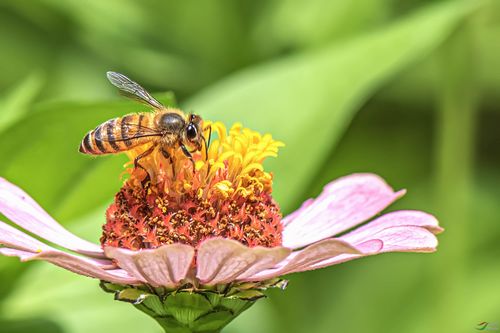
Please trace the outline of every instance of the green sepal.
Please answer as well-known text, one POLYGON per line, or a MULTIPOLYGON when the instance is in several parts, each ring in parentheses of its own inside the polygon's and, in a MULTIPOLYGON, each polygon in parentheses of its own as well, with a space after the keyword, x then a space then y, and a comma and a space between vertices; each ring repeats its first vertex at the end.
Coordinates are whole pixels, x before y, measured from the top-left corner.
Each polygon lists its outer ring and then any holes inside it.
POLYGON ((143 291, 138 289, 129 288, 116 292, 115 295, 115 300, 123 301, 132 303, 133 304, 139 304, 143 302, 147 297, 154 296, 143 291))
POLYGON ((265 297, 265 294, 258 290, 253 289, 249 290, 244 290, 236 293, 232 295, 228 296, 228 298, 235 298, 243 300, 251 301, 255 301, 261 298, 265 297))
POLYGON ((101 289, 109 293, 112 293, 123 290, 124 289, 128 286, 116 284, 104 281, 100 281, 99 287, 100 285, 101 289))
MULTIPOLYGON (((229 298, 225 296, 210 292, 210 296, 205 293, 180 291, 170 294, 162 299, 157 295, 150 294, 146 295, 143 291, 138 291, 134 294, 139 297, 133 305, 140 310, 154 318, 165 330, 165 332, 177 332, 181 333, 202 332, 207 333, 214 332, 218 332, 242 312, 255 303, 251 300, 244 300, 240 298, 229 298)), ((118 292, 122 294, 125 290, 118 292)))
POLYGON ((216 332, 225 326, 231 321, 233 320, 235 316, 232 312, 223 310, 219 310, 219 311, 207 313, 207 314, 200 317, 197 321, 197 329, 201 332, 216 332))
POLYGON ((176 289, 156 288, 144 285, 140 286, 131 286, 114 284, 101 281, 100 287, 105 291, 114 294, 116 300, 132 303, 138 309, 152 317, 163 327, 166 332, 175 333, 191 333, 195 332, 204 333, 219 332, 231 321, 265 295, 263 291, 268 288, 278 287, 283 288, 287 286, 284 280, 275 279, 267 281, 234 283, 214 286, 197 286, 187 285, 176 289))

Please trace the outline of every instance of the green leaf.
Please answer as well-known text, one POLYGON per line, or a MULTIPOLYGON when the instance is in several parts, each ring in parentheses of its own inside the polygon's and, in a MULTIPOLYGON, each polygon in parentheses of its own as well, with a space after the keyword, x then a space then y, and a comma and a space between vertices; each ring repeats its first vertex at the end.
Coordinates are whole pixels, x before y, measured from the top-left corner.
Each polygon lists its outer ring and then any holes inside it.
POLYGON ((262 14, 257 19, 256 32, 261 48, 276 52, 284 48, 317 46, 329 41, 336 40, 376 27, 387 15, 389 10, 388 1, 384 0, 362 0, 340 1, 318 0, 302 1, 284 0, 265 7, 262 14))
POLYGON ((0 132, 19 119, 23 117, 42 88, 44 81, 42 77, 39 73, 33 73, 12 89, 4 96, 0 100, 0 132))
MULTIPOLYGON (((8 294, 15 290, 15 286, 18 281, 19 276, 27 269, 27 266, 22 264, 16 259, 2 256, 0 259, 0 275, 2 278, 2 282, 0 285, 0 305, 2 301, 6 299, 8 294)), ((4 310, 0 307, 0 313, 4 310)))
POLYGON ((229 123, 240 121, 246 126, 265 132, 269 132, 287 145, 280 154, 279 158, 268 163, 275 176, 275 195, 285 210, 289 210, 325 159, 332 146, 336 144, 361 104, 376 91, 390 78, 428 54, 445 40, 461 21, 476 8, 475 3, 467 1, 452 1, 431 6, 394 24, 341 44, 337 43, 313 52, 304 53, 243 71, 206 90, 185 103, 188 109, 193 109, 208 118, 219 119, 229 123))
POLYGON ((46 319, 37 318, 37 319, 8 320, 0 320, 0 331, 8 333, 24 333, 28 332, 45 333, 64 333, 63 329, 54 322, 46 319))
POLYGON ((6 317, 14 319, 22 319, 28 315, 45 318, 57 322, 67 332, 83 333, 88 332, 104 332, 109 333, 132 332, 162 332, 161 328, 150 318, 136 309, 129 303, 115 301, 112 295, 106 293, 99 288, 99 281, 74 274, 49 264, 41 263, 23 263, 32 267, 28 273, 19 278, 19 284, 3 307, 6 317))

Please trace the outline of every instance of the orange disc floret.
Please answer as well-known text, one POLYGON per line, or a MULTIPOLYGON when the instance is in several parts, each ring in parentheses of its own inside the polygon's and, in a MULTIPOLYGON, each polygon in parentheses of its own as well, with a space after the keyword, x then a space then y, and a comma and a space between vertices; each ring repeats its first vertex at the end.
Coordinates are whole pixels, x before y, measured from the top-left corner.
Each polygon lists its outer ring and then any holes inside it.
MULTIPOLYGON (((263 170, 262 163, 267 156, 276 156, 281 143, 274 140, 268 135, 262 136, 256 132, 243 128, 238 124, 234 125, 228 133, 222 123, 212 123, 212 130, 219 137, 211 144, 206 157, 204 153, 194 154, 195 165, 180 152, 174 151, 174 166, 157 151, 140 161, 145 170, 131 168, 127 170, 130 175, 106 212, 106 222, 101 239, 102 245, 132 249, 154 248, 167 244, 179 242, 195 246, 205 239, 213 237, 223 237, 237 240, 246 245, 272 247, 281 245, 282 239, 281 213, 279 207, 272 197, 272 175, 263 170)), ((149 147, 141 147, 129 153, 131 160, 149 147)))

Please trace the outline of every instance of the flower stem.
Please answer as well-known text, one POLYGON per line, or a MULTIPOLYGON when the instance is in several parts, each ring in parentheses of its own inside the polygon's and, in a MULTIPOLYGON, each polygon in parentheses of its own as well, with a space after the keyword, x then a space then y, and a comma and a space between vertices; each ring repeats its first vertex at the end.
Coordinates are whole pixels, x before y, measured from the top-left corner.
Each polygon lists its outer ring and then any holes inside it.
POLYGON ((438 289, 443 293, 438 311, 438 325, 442 327, 442 331, 452 331, 453 322, 443 322, 443 318, 457 318, 461 315, 460 306, 467 303, 462 289, 467 264, 468 244, 467 240, 470 205, 470 196, 472 184, 472 177, 477 104, 477 95, 478 89, 474 66, 476 59, 473 44, 474 23, 472 20, 465 23, 447 42, 441 51, 439 62, 441 78, 440 86, 436 158, 437 166, 437 201, 439 216, 446 230, 441 239, 437 271, 438 289))

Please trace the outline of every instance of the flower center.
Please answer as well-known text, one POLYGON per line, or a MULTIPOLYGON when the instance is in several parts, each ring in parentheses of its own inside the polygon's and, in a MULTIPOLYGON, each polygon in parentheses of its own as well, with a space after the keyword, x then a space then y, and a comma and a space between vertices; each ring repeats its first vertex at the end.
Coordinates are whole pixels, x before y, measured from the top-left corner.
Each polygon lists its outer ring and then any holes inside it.
MULTIPOLYGON (((218 137, 210 145, 207 157, 204 150, 193 154, 194 165, 180 150, 172 148, 169 152, 173 158, 174 166, 157 149, 151 154, 141 159, 139 163, 145 169, 129 167, 126 172, 129 176, 106 212, 106 222, 101 239, 101 245, 132 249, 155 248, 165 244, 183 243, 195 246, 206 238, 221 237, 235 239, 246 245, 272 247, 281 245, 282 239, 281 213, 279 207, 272 197, 272 175, 264 171, 262 163, 266 157, 277 156, 278 148, 284 144, 272 139, 270 135, 263 135, 235 123, 228 132, 222 123, 216 122, 211 124, 213 135, 218 137)), ((132 161, 150 147, 146 145, 127 152, 132 161)))

